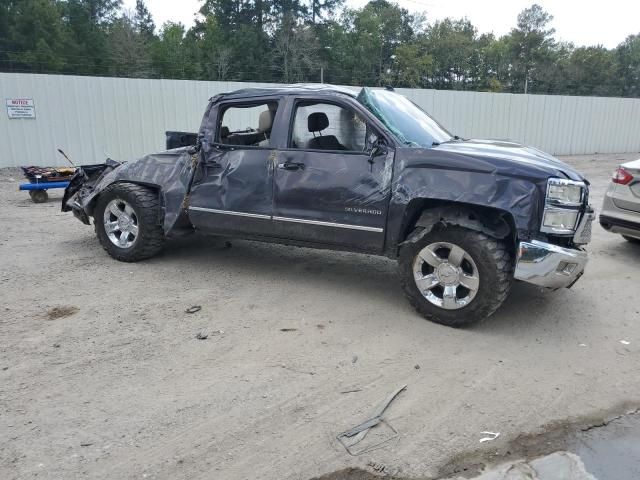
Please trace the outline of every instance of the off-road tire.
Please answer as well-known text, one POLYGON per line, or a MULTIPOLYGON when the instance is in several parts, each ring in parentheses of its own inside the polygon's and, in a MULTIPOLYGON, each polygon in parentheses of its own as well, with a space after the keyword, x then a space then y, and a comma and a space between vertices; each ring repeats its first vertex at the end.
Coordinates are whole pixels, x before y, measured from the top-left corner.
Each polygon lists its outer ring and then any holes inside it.
POLYGON ((452 327, 461 327, 478 322, 490 316, 500 307, 507 297, 513 280, 513 256, 507 243, 479 232, 456 226, 444 227, 437 226, 424 236, 422 227, 414 230, 402 245, 398 260, 401 285, 408 300, 420 314, 430 321, 452 327), (428 301, 419 290, 414 279, 413 266, 414 259, 422 249, 435 242, 448 242, 459 246, 471 256, 477 267, 480 280, 479 287, 476 295, 469 304, 459 309, 449 310, 437 306, 428 301))
POLYGON ((622 235, 622 237, 626 240, 631 243, 638 244, 640 244, 640 239, 638 238, 633 237, 625 235, 622 235))
POLYGON ((94 211, 94 222, 96 234, 102 246, 113 259, 125 262, 134 262, 150 258, 160 253, 164 245, 165 237, 160 221, 160 203, 157 191, 138 185, 129 183, 119 183, 105 189, 99 196, 94 211), (105 209, 112 199, 122 199, 132 206, 137 216, 139 232, 136 242, 130 248, 122 248, 112 243, 105 230, 103 219, 105 209))

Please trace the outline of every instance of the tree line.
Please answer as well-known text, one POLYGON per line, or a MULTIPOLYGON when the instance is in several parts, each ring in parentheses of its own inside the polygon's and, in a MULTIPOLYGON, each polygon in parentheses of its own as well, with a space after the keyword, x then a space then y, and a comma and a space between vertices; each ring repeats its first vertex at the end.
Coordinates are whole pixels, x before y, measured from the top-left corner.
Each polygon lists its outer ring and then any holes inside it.
POLYGON ((0 71, 153 78, 272 82, 321 82, 352 85, 411 87, 478 91, 640 97, 640 34, 630 35, 617 48, 609 49, 599 46, 580 46, 555 40, 551 14, 535 3, 514 18, 515 25, 508 34, 498 37, 490 33, 481 34, 467 18, 450 18, 428 22, 428 12, 414 14, 387 0, 372 0, 362 8, 350 8, 341 0, 203 0, 194 25, 188 29, 180 23, 168 22, 157 28, 143 0, 137 0, 135 10, 125 11, 120 0, 0 0, 0 71))

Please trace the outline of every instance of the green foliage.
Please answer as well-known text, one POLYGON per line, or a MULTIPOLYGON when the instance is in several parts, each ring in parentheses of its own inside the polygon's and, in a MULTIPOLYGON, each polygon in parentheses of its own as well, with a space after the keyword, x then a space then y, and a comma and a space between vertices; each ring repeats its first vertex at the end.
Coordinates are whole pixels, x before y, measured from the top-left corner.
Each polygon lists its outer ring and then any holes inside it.
POLYGON ((174 78, 181 79, 197 77, 197 73, 194 69, 195 64, 192 46, 185 37, 186 32, 185 27, 179 23, 166 22, 161 28, 159 33, 157 42, 152 44, 151 49, 152 64, 154 68, 155 75, 161 78, 174 78))
POLYGON ((575 92, 576 95, 607 95, 610 86, 616 84, 616 59, 615 52, 606 49, 600 46, 595 47, 581 47, 572 51, 565 66, 566 78, 573 83, 565 86, 575 92))
POLYGON ((121 0, 0 0, 0 71, 36 72, 139 77, 274 82, 318 82, 322 78, 327 82, 341 84, 490 91, 615 96, 640 96, 640 35, 631 35, 615 49, 593 46, 580 47, 555 41, 552 15, 537 4, 523 10, 515 20, 515 26, 508 34, 498 38, 491 34, 480 34, 467 18, 448 18, 427 24, 424 14, 414 14, 387 0, 372 0, 359 9, 344 8, 344 0, 203 0, 194 25, 187 30, 182 24, 167 22, 158 30, 144 0, 137 0, 133 12, 123 12, 121 0))
POLYGON ((335 45, 338 62, 337 67, 342 69, 348 74, 342 77, 338 76, 337 82, 367 85, 382 85, 387 77, 394 74, 393 67, 393 57, 397 48, 413 40, 414 34, 412 26, 413 18, 406 10, 384 0, 375 0, 368 3, 362 10, 346 10, 340 21, 340 28, 335 31, 336 41, 335 45))
POLYGON ((145 36, 140 34, 136 24, 135 20, 126 16, 122 16, 111 23, 109 27, 109 32, 108 53, 110 58, 109 67, 109 74, 115 76, 128 76, 132 77, 145 78, 151 76, 151 61, 148 44, 146 42, 145 36))
POLYGON ((319 47, 312 25, 297 24, 294 17, 286 15, 281 26, 276 33, 273 44, 273 69, 285 83, 303 82, 310 71, 319 65, 319 47))
MULTIPOLYGON (((62 21, 69 38, 68 44, 64 54, 66 67, 64 73, 88 75, 110 75, 112 61, 108 45, 109 28, 117 19, 121 1, 109 0, 82 0, 52 1, 48 0, 48 3, 55 3, 62 11, 62 21)), ((22 51, 24 47, 19 44, 13 48, 18 51, 22 51)))
POLYGON ((0 55, 3 64, 7 63, 13 68, 22 70, 38 72, 55 71, 59 72, 63 71, 66 63, 64 52, 69 43, 69 37, 62 20, 62 13, 59 5, 47 0, 24 0, 3 2, 1 28, 2 38, 1 42, 2 48, 0 55), (14 43, 23 46, 18 52, 13 49, 14 43))
POLYGON ((554 30, 548 27, 554 16, 548 14, 539 5, 535 4, 519 13, 517 21, 517 27, 512 30, 509 39, 513 69, 511 77, 514 88, 518 90, 528 90, 528 84, 533 76, 551 60, 555 44, 553 38, 554 30))
POLYGON ((410 87, 415 88, 423 86, 424 79, 433 75, 434 67, 434 63, 433 56, 425 51, 417 42, 413 42, 400 45, 395 49, 395 64, 393 70, 394 76, 388 74, 389 79, 385 83, 410 87))
POLYGON ((623 43, 619 45, 616 52, 617 64, 617 69, 621 85, 621 93, 626 96, 632 96, 636 97, 640 96, 640 34, 635 35, 630 35, 623 43))
POLYGON ((424 41, 426 45, 426 49, 433 56, 435 65, 433 74, 428 80, 430 87, 442 89, 452 89, 456 88, 465 89, 470 84, 476 81, 473 71, 478 59, 475 54, 477 39, 476 29, 467 19, 456 20, 448 18, 442 21, 436 21, 426 34, 424 41))
POLYGON ((146 41, 152 41, 154 38, 155 28, 155 24, 150 13, 143 0, 136 0, 134 22, 134 26, 138 34, 146 41))

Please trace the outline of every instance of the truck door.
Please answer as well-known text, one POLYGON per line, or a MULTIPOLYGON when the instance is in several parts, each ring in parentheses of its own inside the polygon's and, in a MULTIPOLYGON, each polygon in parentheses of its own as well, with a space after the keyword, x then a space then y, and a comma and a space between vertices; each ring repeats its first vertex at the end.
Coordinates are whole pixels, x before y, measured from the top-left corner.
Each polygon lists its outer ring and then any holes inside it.
POLYGON ((271 145, 271 131, 278 109, 278 99, 263 99, 259 101, 227 102, 219 105, 215 135, 203 152, 201 171, 195 175, 189 202, 189 217, 195 228, 212 233, 231 234, 272 235, 273 158, 275 153, 271 145))
POLYGON ((299 97, 293 105, 292 122, 287 147, 279 150, 275 164, 273 220, 275 235, 296 240, 347 247, 365 251, 378 252, 382 250, 392 174, 393 152, 390 148, 374 148, 376 138, 382 138, 366 120, 366 116, 353 105, 349 105, 345 100, 317 100, 299 97))

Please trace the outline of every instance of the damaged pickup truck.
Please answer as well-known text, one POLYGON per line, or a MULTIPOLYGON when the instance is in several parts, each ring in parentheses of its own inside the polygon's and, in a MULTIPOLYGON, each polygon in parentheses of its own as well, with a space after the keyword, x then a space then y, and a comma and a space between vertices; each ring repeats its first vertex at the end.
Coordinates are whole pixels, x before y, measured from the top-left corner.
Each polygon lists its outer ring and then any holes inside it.
POLYGON ((571 286, 583 273, 588 256, 582 247, 589 242, 594 214, 588 202, 589 185, 583 176, 555 158, 536 149, 504 141, 466 140, 453 135, 408 99, 392 90, 363 88, 360 92, 329 86, 294 86, 246 89, 214 96, 208 104, 194 145, 177 148, 126 163, 113 162, 80 168, 65 191, 62 208, 88 225, 93 221, 99 242, 114 259, 132 262, 158 255, 167 237, 198 232, 309 247, 336 249, 386 256, 398 261, 402 287, 412 305, 427 319, 450 326, 460 326, 488 317, 503 303, 514 279, 553 289, 571 286))

